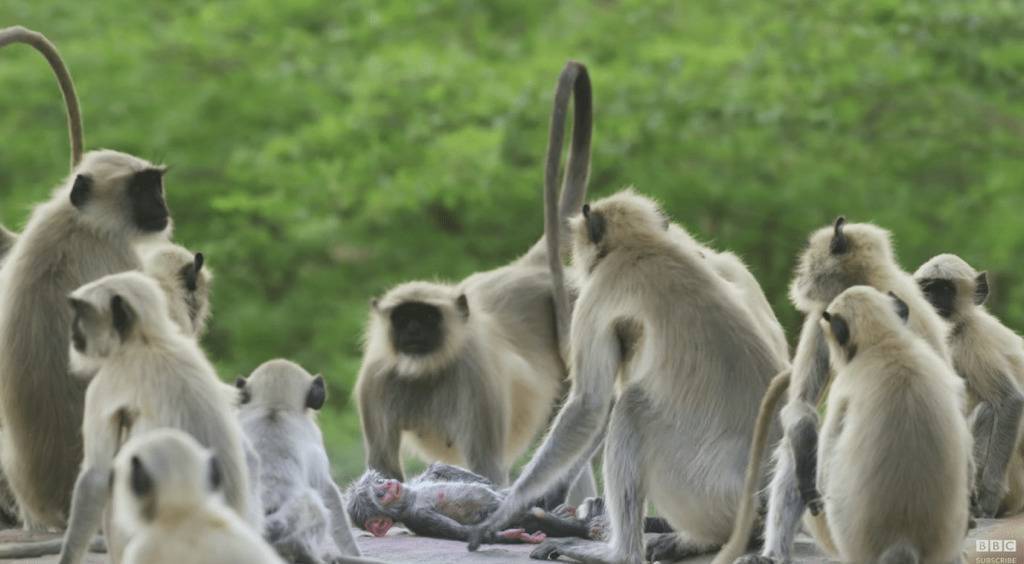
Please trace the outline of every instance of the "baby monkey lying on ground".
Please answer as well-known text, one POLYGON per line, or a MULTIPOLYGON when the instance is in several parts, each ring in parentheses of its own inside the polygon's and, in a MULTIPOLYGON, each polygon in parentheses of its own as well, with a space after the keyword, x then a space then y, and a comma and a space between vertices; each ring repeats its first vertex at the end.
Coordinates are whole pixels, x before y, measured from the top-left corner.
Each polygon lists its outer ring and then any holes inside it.
MULTIPOLYGON (((481 522, 496 510, 507 493, 486 478, 463 468, 435 462, 424 472, 407 483, 388 478, 371 468, 349 488, 346 496, 348 513, 354 524, 379 537, 385 535, 395 522, 401 522, 416 535, 466 541, 470 526, 481 522)), ((550 512, 535 507, 511 523, 512 528, 499 532, 493 542, 512 543, 539 543, 547 537, 576 537, 602 540, 608 531, 603 500, 589 497, 578 509, 563 505, 550 512)), ((645 532, 671 532, 667 524, 662 518, 648 518, 645 523, 645 532)))

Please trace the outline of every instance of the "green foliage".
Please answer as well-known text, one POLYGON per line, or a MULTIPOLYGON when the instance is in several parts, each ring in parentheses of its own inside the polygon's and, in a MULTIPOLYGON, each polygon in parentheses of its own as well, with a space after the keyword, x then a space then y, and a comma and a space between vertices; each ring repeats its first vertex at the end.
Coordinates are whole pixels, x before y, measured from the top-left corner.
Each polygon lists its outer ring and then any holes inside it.
MULTIPOLYGON (((786 285, 806 233, 840 214, 892 228, 905 268, 912 269, 937 252, 952 251, 993 274, 995 311, 1016 327, 1024 327, 1024 283, 1016 267, 1024 237, 1015 220, 1022 208, 1024 101, 1024 5, 1014 1, 783 0, 543 2, 445 0, 437 2, 272 0, 158 3, 61 1, 6 3, 1 23, 19 23, 44 32, 59 45, 76 79, 84 109, 87 148, 118 148, 172 165, 167 187, 181 243, 205 252, 217 273, 214 324, 205 345, 226 379, 274 356, 286 356, 328 376, 332 398, 322 421, 340 476, 352 476, 363 464, 358 425, 350 397, 368 298, 403 280, 419 278, 457 279, 476 270, 498 266, 524 251, 541 233, 542 160, 554 81, 567 58, 590 65, 597 103, 592 193, 603 196, 629 183, 663 201, 673 216, 702 238, 746 257, 792 336, 800 319, 786 299, 786 285)), ((67 150, 60 97, 41 57, 19 45, 0 52, 0 187, 0 221, 18 227, 64 172, 67 150)))

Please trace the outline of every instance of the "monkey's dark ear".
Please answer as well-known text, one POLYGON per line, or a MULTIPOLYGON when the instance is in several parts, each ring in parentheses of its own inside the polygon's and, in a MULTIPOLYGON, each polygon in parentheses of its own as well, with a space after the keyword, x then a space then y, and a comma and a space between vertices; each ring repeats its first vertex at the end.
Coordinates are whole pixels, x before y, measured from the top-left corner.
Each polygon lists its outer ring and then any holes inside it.
POLYGON ((844 216, 840 216, 835 220, 834 227, 834 232, 832 240, 830 244, 830 253, 834 255, 843 254, 849 250, 849 242, 844 230, 846 220, 844 216))
POLYGON ((591 209, 589 204, 584 204, 582 207, 582 214, 585 218, 589 218, 590 212, 591 209))
POLYGON ((198 277, 204 263, 204 257, 202 253, 196 253, 193 262, 185 266, 183 270, 183 275, 186 288, 188 291, 193 292, 197 290, 198 286, 198 277))
POLYGON ((154 485, 154 481, 138 456, 133 456, 131 460, 130 479, 130 487, 133 494, 140 498, 148 495, 152 492, 154 485))
POLYGON ((977 305, 981 305, 985 303, 989 295, 990 289, 987 276, 987 272, 981 272, 975 279, 976 284, 974 294, 974 303, 977 305))
POLYGON ((371 309, 375 310, 375 311, 379 309, 379 299, 375 297, 374 297, 370 299, 370 305, 371 309))
POLYGON ((588 231, 588 236, 592 243, 597 244, 602 240, 605 233, 605 220, 603 215, 599 212, 592 212, 589 205, 584 205, 583 212, 588 231))
POLYGON ((223 472, 218 457, 215 455, 211 455, 209 461, 209 482, 211 490, 216 491, 221 488, 223 481, 223 472))
POLYGON ((893 292, 891 291, 887 293, 893 301, 896 313, 905 324, 909 317, 909 308, 908 304, 893 292))
POLYGON ((469 308, 468 299, 466 294, 460 294, 456 300, 456 306, 459 312, 463 318, 468 318, 470 312, 469 308))
POLYGON ((93 182, 89 176, 80 174, 76 176, 70 195, 70 200, 73 206, 80 209, 88 200, 91 193, 93 182))
POLYGON ((251 393, 247 387, 247 382, 243 377, 238 377, 235 382, 235 386, 239 391, 239 404, 244 405, 251 401, 251 393))
POLYGON ((76 315, 84 317, 94 310, 93 309, 90 303, 75 297, 68 297, 69 303, 76 315))
POLYGON ((849 327, 844 318, 838 314, 828 316, 830 317, 825 320, 829 322, 829 324, 838 344, 841 346, 845 346, 848 344, 850 337, 849 327))
POLYGON ((831 314, 827 311, 823 311, 822 314, 822 318, 827 322, 831 322, 831 314))
POLYGON ((203 267, 205 262, 205 258, 202 252, 196 252, 194 258, 194 264, 196 275, 201 271, 203 267))
POLYGON ((111 299, 110 305, 112 316, 112 322, 122 341, 127 337, 128 333, 135 321, 135 313, 123 298, 119 295, 114 295, 111 299))
POLYGON ((315 410, 320 410, 323 406, 326 400, 326 392, 324 380, 321 375, 317 375, 314 379, 307 394, 306 401, 306 407, 315 410))

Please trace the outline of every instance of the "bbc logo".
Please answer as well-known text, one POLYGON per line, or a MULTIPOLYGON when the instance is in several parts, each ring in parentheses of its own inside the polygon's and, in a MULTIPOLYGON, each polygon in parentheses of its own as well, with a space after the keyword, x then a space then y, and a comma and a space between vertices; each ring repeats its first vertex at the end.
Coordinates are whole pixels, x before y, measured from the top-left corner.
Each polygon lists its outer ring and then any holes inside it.
POLYGON ((1016 553, 1017 549, 1017 540, 980 540, 980 539, 976 541, 976 551, 980 553, 984 552, 1007 553, 1016 553))

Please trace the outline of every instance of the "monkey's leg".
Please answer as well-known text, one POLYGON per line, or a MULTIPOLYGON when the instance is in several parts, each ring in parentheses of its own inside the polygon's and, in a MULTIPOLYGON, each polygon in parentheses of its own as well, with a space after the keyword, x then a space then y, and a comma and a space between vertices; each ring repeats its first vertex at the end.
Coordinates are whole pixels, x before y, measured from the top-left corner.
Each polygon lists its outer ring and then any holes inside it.
POLYGON ((99 528, 109 495, 110 469, 106 467, 91 466, 82 470, 76 482, 73 492, 70 518, 59 560, 60 564, 75 564, 81 561, 93 537, 99 528))
POLYGON ((584 495, 574 503, 570 501, 571 505, 577 505, 587 498, 596 496, 596 485, 594 480, 592 463, 594 458, 603 446, 608 429, 604 427, 593 440, 586 450, 586 454, 577 460, 568 474, 540 500, 533 504, 548 509, 553 509, 565 503, 568 497, 572 497, 574 487, 584 481, 589 479, 589 485, 585 483, 581 486, 581 490, 593 489, 594 493, 584 495))
POLYGON ((791 558, 791 550, 804 508, 804 504, 798 489, 792 451, 785 437, 776 447, 774 455, 775 461, 772 479, 769 488, 769 499, 765 531, 765 540, 761 556, 749 556, 739 560, 745 562, 789 562, 791 558))
MULTIPOLYGON (((322 492, 324 501, 330 516, 331 537, 343 555, 358 557, 361 553, 352 533, 341 492, 333 482, 329 479, 322 492)), ((363 562, 377 562, 373 560, 363 560, 363 562)))
POLYGON ((995 425, 995 413, 990 404, 983 401, 978 404, 968 418, 972 436, 974 440, 972 454, 974 475, 970 477, 972 512, 976 515, 981 513, 978 501, 978 493, 977 488, 982 478, 982 474, 989 452, 995 425))
POLYGON ((647 405, 638 389, 627 390, 623 398, 614 404, 608 429, 604 461, 606 496, 605 500, 611 524, 611 542, 607 543, 574 540, 562 541, 547 541, 531 553, 531 559, 552 559, 563 556, 588 564, 640 564, 643 560, 643 516, 646 497, 646 478, 644 474, 645 430, 640 422, 651 415, 640 409, 632 409, 630 405, 647 405))
POLYGON ((977 484, 978 492, 978 507, 983 517, 993 517, 998 513, 1001 502, 1006 492, 1005 478, 1010 461, 1019 443, 1021 418, 1024 413, 1024 397, 1013 382, 1007 378, 1001 378, 1002 393, 997 400, 991 403, 991 408, 994 412, 994 421, 986 459, 978 461, 979 480, 977 484))

